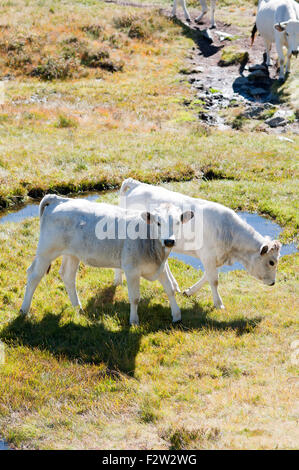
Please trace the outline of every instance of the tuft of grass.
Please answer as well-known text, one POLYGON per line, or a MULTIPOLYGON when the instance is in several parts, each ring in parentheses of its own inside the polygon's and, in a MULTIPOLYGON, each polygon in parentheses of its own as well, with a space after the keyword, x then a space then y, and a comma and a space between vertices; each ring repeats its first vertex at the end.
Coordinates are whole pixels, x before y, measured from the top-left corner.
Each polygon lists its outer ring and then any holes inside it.
POLYGON ((233 46, 228 46, 224 48, 223 47, 220 60, 218 63, 219 66, 224 67, 229 66, 235 64, 240 64, 242 65, 247 63, 249 59, 249 55, 248 51, 240 50, 237 49, 233 46))
POLYGON ((59 114, 58 120, 55 125, 56 127, 61 128, 75 128, 78 126, 78 122, 72 118, 69 117, 61 114, 60 116, 59 114))
POLYGON ((198 448, 202 448, 202 441, 214 441, 218 439, 220 435, 220 429, 216 427, 211 428, 197 427, 189 429, 184 426, 180 426, 176 425, 168 429, 163 433, 162 438, 170 442, 169 449, 172 450, 185 450, 198 448))

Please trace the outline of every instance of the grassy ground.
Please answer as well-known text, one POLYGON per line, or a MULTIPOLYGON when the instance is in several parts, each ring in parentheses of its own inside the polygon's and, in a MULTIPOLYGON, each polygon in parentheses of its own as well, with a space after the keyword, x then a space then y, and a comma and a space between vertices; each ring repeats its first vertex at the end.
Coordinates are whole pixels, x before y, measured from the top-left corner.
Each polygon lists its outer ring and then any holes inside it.
MULTIPOLYGON (((280 261, 277 284, 272 289, 262 285, 242 271, 220 275, 220 288, 226 307, 224 312, 214 311, 208 286, 193 298, 177 297, 182 310, 183 326, 172 328, 168 301, 159 284, 141 281, 140 327, 129 327, 129 309, 126 285, 113 289, 113 272, 80 266, 78 285, 85 314, 78 315, 71 306, 58 273, 58 260, 38 289, 34 298, 31 315, 25 320, 18 316, 25 285, 25 272, 34 257, 38 236, 38 220, 0 226, 1 253, 0 268, 0 338, 5 345, 5 363, 0 366, 0 434, 18 448, 171 448, 294 448, 298 446, 297 367, 293 359, 291 344, 296 338, 298 299, 298 254, 285 257, 280 261)), ((0 205, 15 204, 29 195, 39 197, 48 188, 61 192, 116 186, 129 175, 153 182, 176 180, 169 188, 222 202, 236 209, 256 210, 276 220, 285 227, 283 240, 293 240, 298 234, 298 180, 296 156, 298 137, 290 134, 293 144, 261 132, 211 131, 196 121, 196 112, 183 107, 184 99, 192 97, 190 88, 179 73, 194 42, 183 34, 180 26, 161 16, 133 8, 123 8, 94 1, 33 1, 15 0, 2 6, 1 19, 0 38, 1 73, 16 76, 5 85, 5 102, 0 109, 0 205), (70 73, 64 80, 46 80, 32 75, 32 69, 46 65, 52 70, 62 70, 70 73), (85 51, 108 50, 110 58, 96 54, 99 66, 90 68, 82 58, 85 51), (74 36, 86 49, 76 48, 69 67, 65 47, 74 36), (123 70, 109 72, 101 63, 105 60, 123 64, 123 70), (15 60, 32 54, 32 64, 15 60), (14 52, 14 61, 7 62, 8 52, 14 52), (44 58, 49 56, 56 59, 48 65, 44 58)), ((169 263, 182 289, 198 280, 198 273, 173 259, 169 263)), ((239 7, 228 4, 221 13, 248 30, 249 26, 239 7)), ((116 203, 115 194, 107 194, 102 199, 116 203)))

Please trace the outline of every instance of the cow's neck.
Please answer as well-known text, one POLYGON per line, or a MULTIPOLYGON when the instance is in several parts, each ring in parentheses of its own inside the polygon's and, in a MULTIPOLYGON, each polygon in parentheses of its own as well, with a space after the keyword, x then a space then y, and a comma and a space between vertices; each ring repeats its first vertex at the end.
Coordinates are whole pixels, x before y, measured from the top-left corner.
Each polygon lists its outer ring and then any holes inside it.
POLYGON ((233 257, 235 261, 239 261, 246 267, 252 255, 258 254, 262 246, 265 242, 264 237, 256 231, 249 225, 240 218, 238 216, 238 225, 237 229, 234 233, 232 244, 232 248, 231 252, 233 257))

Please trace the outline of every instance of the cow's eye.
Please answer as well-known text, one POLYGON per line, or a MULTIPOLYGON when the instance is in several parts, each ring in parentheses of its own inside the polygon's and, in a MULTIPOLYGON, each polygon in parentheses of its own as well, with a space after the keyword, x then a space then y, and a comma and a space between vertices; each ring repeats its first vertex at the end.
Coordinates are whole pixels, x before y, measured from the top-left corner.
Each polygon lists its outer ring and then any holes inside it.
POLYGON ((275 262, 274 264, 274 261, 270 260, 272 261, 269 261, 269 264, 272 266, 274 266, 275 262))

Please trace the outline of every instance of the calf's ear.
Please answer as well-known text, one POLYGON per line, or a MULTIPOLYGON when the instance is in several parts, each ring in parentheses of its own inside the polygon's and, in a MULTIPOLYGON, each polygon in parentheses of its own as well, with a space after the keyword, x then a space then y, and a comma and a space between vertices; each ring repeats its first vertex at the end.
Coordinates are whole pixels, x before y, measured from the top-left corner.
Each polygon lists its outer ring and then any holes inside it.
POLYGON ((149 225, 154 221, 154 217, 153 216, 150 212, 145 211, 141 213, 141 216, 145 222, 149 225))
POLYGON ((280 32, 283 32, 285 29, 285 25, 284 25, 281 23, 276 23, 274 26, 274 28, 280 32))
POLYGON ((269 248, 270 247, 266 244, 262 245, 262 246, 260 250, 260 255, 263 255, 267 253, 269 248))
POLYGON ((181 214, 181 222, 182 224, 186 223, 194 217, 194 212, 192 211, 187 211, 181 214))

